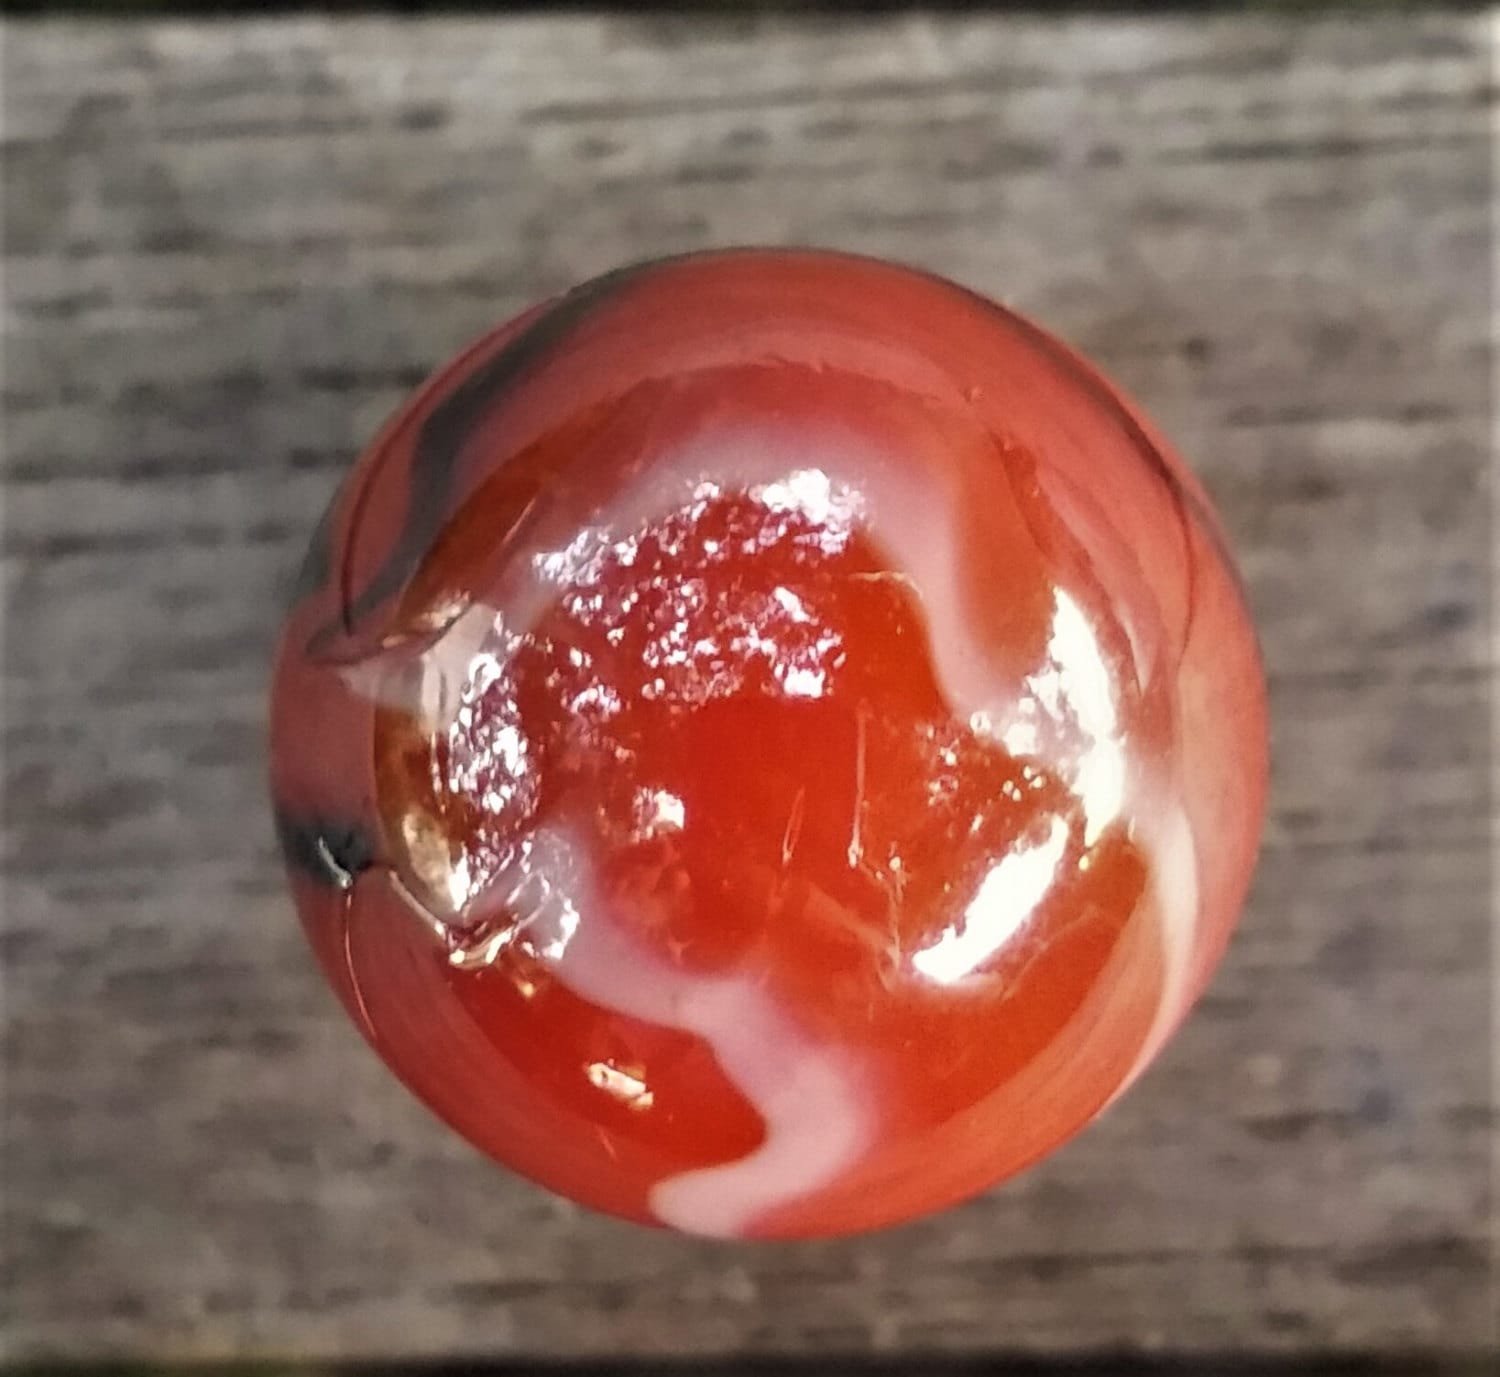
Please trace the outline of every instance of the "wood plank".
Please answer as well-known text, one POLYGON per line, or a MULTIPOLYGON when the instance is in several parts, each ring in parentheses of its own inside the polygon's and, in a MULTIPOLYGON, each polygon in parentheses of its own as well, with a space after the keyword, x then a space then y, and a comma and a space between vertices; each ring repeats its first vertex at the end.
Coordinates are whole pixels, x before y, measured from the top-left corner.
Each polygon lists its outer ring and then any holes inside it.
POLYGON ((1490 50, 1483 16, 1027 18, 948 14, 851 19, 563 17, 15 23, 5 31, 4 686, 4 1348, 8 1356, 327 1357, 963 1352, 1475 1352, 1495 1345, 1486 747, 1492 682, 1486 637, 1490 50), (1012 302, 1067 335, 1139 394, 1205 474, 1240 548, 1272 679, 1277 764, 1265 859, 1240 939, 1200 1011, 1144 1083, 1087 1135, 1017 1183, 950 1214, 872 1239, 756 1249, 688 1243, 586 1216, 496 1172, 424 1115, 361 1047, 320 984, 287 911, 262 797, 263 689, 281 593, 338 471, 425 370, 523 303, 625 259, 745 240, 823 243, 920 262, 1012 302))

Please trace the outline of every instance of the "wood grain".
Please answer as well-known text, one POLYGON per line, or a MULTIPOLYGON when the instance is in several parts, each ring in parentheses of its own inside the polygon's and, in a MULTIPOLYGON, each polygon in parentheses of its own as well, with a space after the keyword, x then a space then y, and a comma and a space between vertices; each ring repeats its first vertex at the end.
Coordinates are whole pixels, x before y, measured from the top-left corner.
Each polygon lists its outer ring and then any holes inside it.
POLYGON ((4 1343, 9 1356, 328 1357, 944 1352, 1486 1350, 1496 1345, 1487 749, 1489 20, 1367 12, 1353 18, 648 17, 12 24, 5 35, 4 920, 4 1343), (745 240, 820 243, 917 261, 1016 304, 1073 340, 1139 395, 1205 474, 1236 539, 1263 631, 1276 719, 1274 804, 1255 898, 1221 978, 1159 1067, 1095 1129, 1023 1180, 963 1209, 882 1237, 742 1249, 686 1242, 585 1216, 495 1171, 429 1119, 365 1051, 320 984, 284 901, 263 794, 264 686, 280 596, 339 470, 425 371, 521 304, 625 259, 745 240))

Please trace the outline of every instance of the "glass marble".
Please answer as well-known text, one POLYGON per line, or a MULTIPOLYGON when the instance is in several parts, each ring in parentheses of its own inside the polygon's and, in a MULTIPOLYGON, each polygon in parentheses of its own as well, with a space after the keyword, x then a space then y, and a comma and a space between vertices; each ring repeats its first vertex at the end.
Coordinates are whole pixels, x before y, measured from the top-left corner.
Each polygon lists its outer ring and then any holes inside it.
POLYGON ((316 533, 280 643, 273 691, 272 778, 276 818, 301 919, 325 973, 365 1037, 416 1096, 486 1153, 556 1192, 615 1215, 709 1236, 769 1238, 842 1234, 901 1221, 970 1197, 1052 1151, 1107 1107, 1150 1063, 1212 974, 1247 891, 1264 807, 1266 736, 1262 670, 1243 595, 1205 491, 1132 402, 1068 347, 1012 312, 935 276, 872 260, 818 252, 741 250, 653 262, 610 274, 529 312, 476 343, 413 395, 352 469, 316 533))

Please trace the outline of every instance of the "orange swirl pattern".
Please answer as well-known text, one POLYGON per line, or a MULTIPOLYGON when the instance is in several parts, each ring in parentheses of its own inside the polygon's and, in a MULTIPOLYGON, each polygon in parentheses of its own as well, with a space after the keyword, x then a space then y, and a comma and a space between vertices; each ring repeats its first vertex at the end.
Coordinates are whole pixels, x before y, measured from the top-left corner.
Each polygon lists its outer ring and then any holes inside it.
POLYGON ((299 910, 327 975, 377 1052, 442 1117, 498 1160, 572 1198, 638 1220, 718 1236, 803 1237, 868 1229, 951 1204, 1022 1168, 1082 1128, 1144 1068, 1202 989, 1229 935, 1253 868, 1266 787, 1263 677, 1244 601, 1204 493, 1134 408, 1083 361, 1021 319, 940 279, 869 260, 811 252, 735 251, 667 261, 617 273, 523 317, 470 349, 411 399, 356 466, 319 530, 278 653, 273 708, 273 794, 299 910))

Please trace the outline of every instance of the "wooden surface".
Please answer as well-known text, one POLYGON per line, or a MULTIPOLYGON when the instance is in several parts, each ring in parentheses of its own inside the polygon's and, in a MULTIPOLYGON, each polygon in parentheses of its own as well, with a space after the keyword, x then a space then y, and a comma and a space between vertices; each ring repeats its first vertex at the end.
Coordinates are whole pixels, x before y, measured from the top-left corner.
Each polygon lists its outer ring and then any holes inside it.
POLYGON ((1366 14, 1359 20, 920 17, 822 21, 555 16, 498 21, 11 24, 5 52, 5 974, 3 1329, 8 1355, 175 1357, 1156 1350, 1481 1351, 1495 1344, 1487 745, 1489 20, 1366 14), (815 242, 914 260, 1013 302, 1074 340, 1139 395, 1206 475, 1237 541, 1265 639, 1275 712, 1275 788, 1263 863, 1243 930, 1210 996, 1156 1070, 1093 1131, 1024 1179, 966 1208, 889 1235, 814 1245, 739 1248, 687 1242, 586 1216, 498 1172, 428 1118, 367 1053, 317 977, 284 898, 263 795, 263 693, 279 598, 340 469, 423 372, 525 302, 624 259, 738 241, 815 242))

